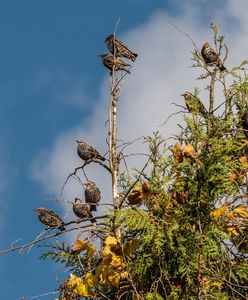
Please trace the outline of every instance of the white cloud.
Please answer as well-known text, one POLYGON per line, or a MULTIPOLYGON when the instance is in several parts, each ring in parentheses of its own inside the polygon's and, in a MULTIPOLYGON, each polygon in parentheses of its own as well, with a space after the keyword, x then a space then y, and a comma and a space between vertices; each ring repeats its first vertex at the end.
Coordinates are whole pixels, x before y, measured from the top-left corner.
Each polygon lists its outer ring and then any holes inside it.
MULTIPOLYGON (((174 133, 177 128, 179 117, 172 118, 165 127, 157 126, 164 122, 167 117, 178 109, 170 103, 175 102, 184 106, 184 102, 180 94, 186 90, 194 90, 195 86, 203 88, 207 82, 194 81, 200 71, 191 68, 191 52, 193 48, 189 39, 166 22, 161 11, 154 15, 144 24, 125 34, 121 39, 127 42, 131 49, 138 52, 139 56, 131 71, 131 75, 125 77, 125 83, 119 106, 119 138, 128 141, 144 135, 150 134, 154 131, 160 130, 167 137, 174 133)), ((108 86, 108 81, 104 80, 100 90, 100 97, 95 105, 93 114, 86 126, 81 124, 57 137, 52 148, 37 155, 33 165, 33 176, 42 183, 48 193, 57 194, 66 177, 75 167, 80 165, 81 161, 77 156, 75 138, 82 138, 103 153, 107 150, 105 139, 107 135, 107 129, 104 125, 107 118, 108 86)), ((244 0, 233 1, 229 0, 221 10, 213 11, 213 19, 222 24, 221 31, 227 35, 227 40, 230 51, 230 58, 227 63, 227 67, 240 62, 246 56, 248 45, 247 41, 248 19, 246 13, 248 6, 248 2, 244 0)), ((211 32, 201 21, 197 8, 198 1, 189 1, 196 7, 186 5, 184 14, 176 17, 173 22, 191 35, 199 47, 207 40, 211 40, 211 32)), ((110 179, 106 179, 106 171, 95 165, 87 167, 86 171, 90 178, 95 180, 102 191, 103 197, 107 202, 110 198, 110 179)), ((65 196, 71 198, 82 194, 81 186, 75 183, 67 186, 65 196)), ((207 92, 201 92, 203 102, 207 105, 207 92)), ((139 142, 136 147, 137 151, 144 148, 143 143, 139 142)), ((221 93, 218 92, 218 101, 222 102, 221 93)))

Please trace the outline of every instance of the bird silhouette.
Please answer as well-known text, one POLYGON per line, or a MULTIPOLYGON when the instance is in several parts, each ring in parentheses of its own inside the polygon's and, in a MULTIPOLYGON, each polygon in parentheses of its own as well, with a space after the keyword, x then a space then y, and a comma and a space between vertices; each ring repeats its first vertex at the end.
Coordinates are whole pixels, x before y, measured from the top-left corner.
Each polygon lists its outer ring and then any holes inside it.
POLYGON ((107 160, 102 156, 101 156, 97 150, 90 145, 85 142, 82 140, 76 140, 77 144, 78 142, 77 152, 78 156, 83 160, 87 161, 92 159, 93 160, 98 159, 102 161, 103 161, 107 160))
POLYGON ((210 66, 215 65, 221 70, 219 71, 225 71, 226 69, 223 64, 223 63, 220 58, 218 54, 212 49, 209 43, 210 42, 205 42, 203 46, 201 52, 201 54, 206 64, 210 66))
POLYGON ((102 58, 102 62, 105 67, 110 70, 110 74, 112 75, 113 70, 116 71, 124 71, 130 74, 130 71, 126 68, 131 65, 125 63, 125 62, 118 57, 114 57, 114 56, 108 54, 108 53, 105 53, 97 55, 102 58))
POLYGON ((131 60, 131 61, 135 62, 136 59, 138 55, 130 50, 123 42, 119 40, 112 34, 111 34, 106 37, 105 42, 107 42, 107 46, 109 50, 114 56, 119 57, 124 57, 131 60))
POLYGON ((189 92, 184 92, 186 93, 181 94, 184 98, 185 99, 185 103, 189 112, 197 111, 199 113, 204 116, 207 116, 208 114, 208 112, 202 102, 195 96, 193 94, 189 92))
MULTIPOLYGON (((93 216, 87 204, 82 202, 79 198, 75 198, 73 205, 73 211, 75 215, 79 218, 83 218, 81 219, 88 218, 93 218, 93 216)), ((92 223, 97 222, 95 221, 97 220, 94 219, 90 220, 92 223)))
POLYGON ((85 194, 85 200, 90 206, 90 211, 95 211, 98 209, 96 208, 101 198, 101 194, 99 189, 95 184, 93 181, 89 181, 84 185, 86 185, 85 194))
POLYGON ((58 228, 62 231, 66 230, 65 229, 63 225, 64 225, 64 223, 61 219, 54 211, 41 207, 37 208, 35 210, 41 223, 42 223, 52 229, 57 228, 58 228))

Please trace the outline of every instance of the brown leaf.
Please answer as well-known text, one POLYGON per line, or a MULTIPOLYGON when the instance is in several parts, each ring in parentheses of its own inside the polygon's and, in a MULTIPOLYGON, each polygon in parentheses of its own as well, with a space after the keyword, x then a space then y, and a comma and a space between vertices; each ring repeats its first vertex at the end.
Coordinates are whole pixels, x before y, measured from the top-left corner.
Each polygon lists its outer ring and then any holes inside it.
POLYGON ((243 156, 239 158, 239 160, 243 166, 247 169, 248 169, 248 160, 246 156, 243 156))
POLYGON ((133 205, 138 204, 139 204, 146 199, 145 198, 149 195, 150 191, 149 184, 146 182, 145 182, 141 185, 137 184, 132 190, 130 194, 129 194, 127 198, 128 198, 129 204, 133 205))
POLYGON ((179 142, 176 142, 176 143, 171 149, 172 152, 174 157, 178 160, 181 160, 182 158, 183 151, 181 146, 179 142))
POLYGON ((73 249, 72 250, 72 254, 78 254, 83 251, 86 250, 90 249, 91 245, 87 242, 86 242, 81 238, 77 238, 74 243, 73 249))

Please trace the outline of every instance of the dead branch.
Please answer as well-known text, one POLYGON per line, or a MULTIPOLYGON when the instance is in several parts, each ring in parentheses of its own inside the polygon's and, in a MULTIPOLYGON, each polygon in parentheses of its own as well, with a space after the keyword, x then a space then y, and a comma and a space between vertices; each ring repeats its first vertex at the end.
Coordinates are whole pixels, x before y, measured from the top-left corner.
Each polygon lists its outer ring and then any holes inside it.
MULTIPOLYGON (((0 251, 0 255, 3 254, 18 250, 23 250, 35 244, 40 242, 51 238, 56 237, 62 234, 76 230, 84 228, 88 228, 96 226, 93 224, 89 224, 87 225, 79 226, 70 228, 59 232, 53 233, 44 237, 38 238, 39 239, 36 238, 32 241, 22 245, 10 248, 10 249, 0 251)), ((108 216, 109 215, 105 215, 103 216, 95 217, 93 218, 81 219, 74 221, 69 222, 65 224, 65 226, 73 224, 76 224, 90 220, 97 219, 102 219, 108 216)), ((105 225, 107 224, 101 223, 97 224, 100 225, 105 225)))

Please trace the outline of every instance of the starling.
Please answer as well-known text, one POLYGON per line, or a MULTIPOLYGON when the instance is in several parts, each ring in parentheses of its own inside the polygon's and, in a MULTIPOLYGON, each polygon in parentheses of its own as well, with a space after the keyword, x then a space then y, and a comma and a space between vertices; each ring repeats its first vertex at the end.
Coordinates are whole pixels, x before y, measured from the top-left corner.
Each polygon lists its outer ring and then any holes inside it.
MULTIPOLYGON (((73 211, 76 216, 80 218, 93 218, 93 216, 87 205, 88 204, 83 203, 79 198, 75 198, 75 200, 73 206, 73 211)), ((94 219, 90 220, 92 223, 97 222, 95 221, 97 220, 94 219)))
POLYGON ((77 152, 80 158, 83 160, 87 161, 93 159, 98 159, 102 161, 103 161, 107 160, 102 156, 99 153, 96 149, 86 143, 82 140, 76 140, 77 144, 78 142, 77 152))
POLYGON ((97 205, 101 198, 101 194, 99 189, 95 184, 93 181, 89 181, 84 185, 86 185, 85 194, 85 199, 86 203, 89 203, 90 207, 90 211, 96 211, 97 209, 96 210, 97 205))
POLYGON ((215 65, 222 71, 226 70, 226 69, 223 64, 223 63, 220 58, 218 54, 211 48, 209 43, 207 41, 203 46, 201 52, 201 54, 206 64, 212 66, 210 65, 215 65))
POLYGON ((181 95, 184 97, 186 106, 190 113, 191 112, 195 109, 193 108, 197 108, 197 113, 198 111, 201 115, 206 116, 208 115, 208 113, 202 102, 195 96, 191 93, 190 92, 186 92, 181 95))
POLYGON ((110 70, 110 74, 112 75, 113 68, 115 71, 119 71, 122 70, 130 74, 130 72, 126 67, 130 66, 131 65, 127 64, 122 60, 118 57, 115 57, 106 53, 98 55, 99 56, 102 58, 103 65, 110 70))
POLYGON ((137 58, 138 54, 132 52, 127 46, 123 44, 123 42, 119 40, 112 34, 108 35, 104 42, 107 42, 107 46, 110 52, 116 57, 124 57, 131 60, 131 61, 135 62, 136 58, 137 58))
POLYGON ((46 209, 46 208, 39 207, 34 210, 37 212, 40 222, 50 227, 51 229, 58 228, 62 231, 63 231, 66 229, 63 227, 64 223, 61 219, 54 211, 46 209))
POLYGON ((244 131, 245 136, 248 138, 248 114, 248 110, 246 110, 243 115, 242 118, 242 123, 243 129, 247 130, 247 131, 244 131))

